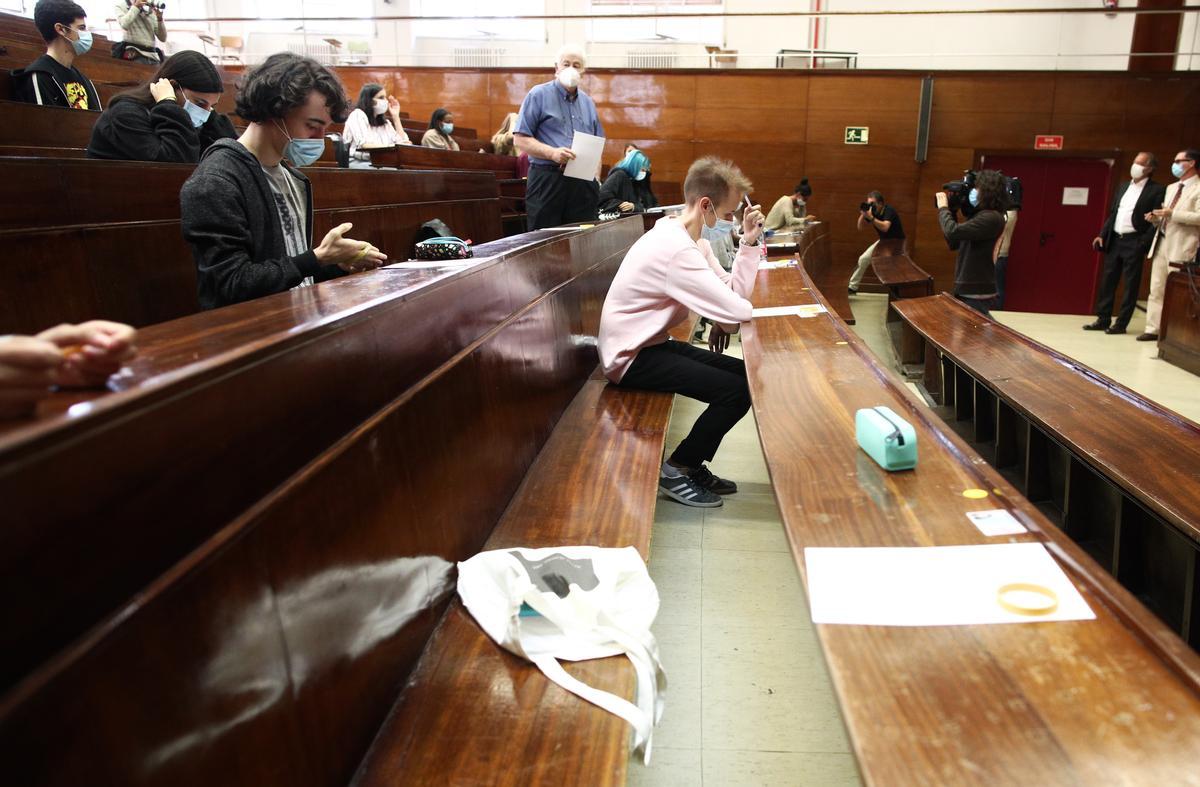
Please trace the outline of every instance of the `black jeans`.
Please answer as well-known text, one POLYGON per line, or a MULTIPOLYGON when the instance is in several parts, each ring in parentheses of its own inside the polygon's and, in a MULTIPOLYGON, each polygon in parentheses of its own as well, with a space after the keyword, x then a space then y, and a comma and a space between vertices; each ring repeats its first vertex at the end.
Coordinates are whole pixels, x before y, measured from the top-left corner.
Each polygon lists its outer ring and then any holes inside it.
POLYGON ((661 344, 646 347, 640 350, 619 384, 624 387, 676 393, 710 404, 696 421, 688 435, 669 457, 675 463, 692 469, 713 458, 724 436, 749 410, 751 402, 744 361, 672 340, 661 344))
POLYGON ((1118 279, 1123 278, 1125 287, 1119 312, 1115 321, 1116 327, 1125 328, 1131 320, 1137 301, 1146 250, 1137 234, 1129 234, 1120 238, 1114 234, 1112 243, 1105 255, 1096 305, 1097 318, 1107 324, 1111 319, 1118 279))
POLYGON ((564 224, 596 221, 598 212, 599 186, 594 180, 586 181, 564 176, 557 167, 547 167, 540 165, 532 165, 528 173, 526 198, 527 228, 531 230, 559 226, 564 224))

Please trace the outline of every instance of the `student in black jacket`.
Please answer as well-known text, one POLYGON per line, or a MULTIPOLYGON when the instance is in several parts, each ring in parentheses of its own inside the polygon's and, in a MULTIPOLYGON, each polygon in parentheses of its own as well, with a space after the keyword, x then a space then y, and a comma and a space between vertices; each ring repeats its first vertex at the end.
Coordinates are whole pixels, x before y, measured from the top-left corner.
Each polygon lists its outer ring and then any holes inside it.
POLYGON ((236 137, 231 121, 213 109, 221 97, 223 86, 219 73, 210 60, 199 52, 184 50, 166 59, 147 83, 115 96, 94 127, 86 155, 91 158, 165 162, 197 163, 202 151, 218 139, 236 137))
POLYGON ((204 154, 194 173, 185 183, 180 193, 183 235, 192 248, 197 268, 200 307, 208 309, 249 300, 379 266, 387 257, 371 244, 343 237, 352 226, 349 222, 333 229, 313 248, 313 201, 310 181, 295 167, 312 165, 325 149, 324 131, 335 120, 343 122, 350 108, 338 77, 314 60, 289 53, 277 53, 247 75, 237 95, 236 112, 250 124, 238 140, 218 140, 204 154))
POLYGON ((995 267, 999 239, 1005 227, 1006 194, 1003 174, 995 170, 983 170, 976 175, 975 186, 969 194, 969 201, 975 212, 963 222, 958 222, 954 213, 948 206, 948 195, 944 190, 936 193, 939 222, 950 247, 957 250, 953 295, 985 316, 989 316, 997 295, 995 267))
POLYGON ((40 0, 35 7, 34 24, 47 44, 47 52, 25 68, 12 71, 12 93, 15 100, 49 106, 96 111, 102 110, 99 95, 94 86, 74 65, 75 58, 86 53, 92 46, 92 33, 87 29, 85 9, 70 0, 40 0))
POLYGON ((616 211, 623 213, 642 212, 652 206, 646 205, 642 194, 638 191, 636 184, 647 177, 650 167, 649 159, 640 150, 632 149, 612 169, 601 187, 599 195, 599 211, 608 213, 616 211))

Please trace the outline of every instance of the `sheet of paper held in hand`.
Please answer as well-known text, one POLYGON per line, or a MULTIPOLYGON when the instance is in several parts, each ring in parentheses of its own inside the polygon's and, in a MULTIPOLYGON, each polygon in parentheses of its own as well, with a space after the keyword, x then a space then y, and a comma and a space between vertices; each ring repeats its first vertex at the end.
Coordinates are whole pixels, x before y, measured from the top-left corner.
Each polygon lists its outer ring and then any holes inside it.
POLYGON ((1057 563, 1039 542, 963 546, 895 548, 805 548, 805 557, 813 623, 894 626, 938 626, 1080 620, 1095 619, 1095 615, 1057 563), (1023 614, 1006 609, 1000 602, 1000 590, 1017 582, 1049 589, 1057 598, 1057 608, 1045 614, 1023 614))
POLYGON ((752 310, 753 319, 784 316, 798 316, 803 318, 812 317, 827 311, 825 307, 819 304, 801 304, 803 305, 756 308, 752 310))
POLYGON ((571 147, 576 157, 567 163, 564 172, 564 176, 590 181, 595 179, 599 170, 599 165, 604 148, 605 138, 575 131, 571 147))

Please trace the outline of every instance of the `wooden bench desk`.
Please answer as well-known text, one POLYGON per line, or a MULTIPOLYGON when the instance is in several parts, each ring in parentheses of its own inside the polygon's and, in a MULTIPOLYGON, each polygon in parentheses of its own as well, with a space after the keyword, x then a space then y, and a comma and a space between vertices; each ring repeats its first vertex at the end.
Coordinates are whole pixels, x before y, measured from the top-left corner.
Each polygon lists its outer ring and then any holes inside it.
MULTIPOLYGON (((1108 783, 1180 784, 1197 782, 1195 762, 1200 753, 1200 663, 1193 652, 1057 529, 908 390, 832 312, 805 319, 791 317, 757 320, 743 328, 743 345, 758 428, 784 527, 804 581, 804 547, 935 546, 1012 541, 1042 541, 1082 592, 1097 620, 1061 623, 929 627, 815 626, 861 772, 867 784, 1055 784, 1108 783), (886 473, 856 446, 854 420, 857 408, 887 405, 913 424, 918 437, 919 464, 913 472, 886 473), (965 516, 966 511, 1004 508, 1031 530, 1027 535, 987 540, 965 516), (968 500, 961 491, 976 488, 989 492, 985 500, 968 500)), ((802 269, 762 271, 753 296, 756 306, 824 302, 802 269)))
MULTIPOLYGON (((192 418, 223 442, 214 472, 157 505, 159 530, 175 532, 200 496, 228 502, 237 472, 287 471, 281 483, 260 486, 225 518, 186 552, 159 565, 148 585, 0 698, 0 749, 10 778, 19 784, 342 785, 351 779, 453 593, 452 567, 484 546, 508 507, 498 539, 537 532, 533 519, 517 522, 511 501, 547 439, 558 445, 623 451, 652 437, 641 430, 639 417, 667 409, 667 395, 638 405, 587 380, 596 364, 595 337, 607 284, 642 227, 633 219, 576 231, 543 231, 494 245, 499 254, 462 271, 385 270, 319 285, 304 304, 285 293, 264 306, 297 307, 293 328, 274 338, 288 315, 281 310, 263 326, 262 342, 246 347, 243 380, 226 386, 261 412, 192 418), (317 453, 299 451, 286 431, 254 436, 254 463, 240 462, 246 448, 233 443, 259 417, 296 432, 335 438, 317 453), (319 372, 320 395, 261 377, 256 384, 244 376, 254 368, 284 370, 298 364, 307 379, 319 372), (424 325, 424 342, 408 341, 413 325, 424 325), (413 276, 425 284, 414 291, 402 284, 413 276), (412 358, 397 375, 392 358, 412 358), (576 415, 557 428, 569 406, 576 415)), ((115 561, 125 550, 112 543, 88 555, 108 584, 129 576, 115 561)), ((131 521, 87 519, 75 529, 103 531, 110 540, 130 532, 131 521)), ((615 758, 627 732, 622 725, 605 744, 606 753, 580 759, 589 768, 615 758)), ((625 518, 611 537, 645 543, 645 523, 625 518)), ((83 594, 85 578, 60 561, 55 581, 83 594)), ((568 510, 551 506, 536 516, 546 540, 556 540, 554 517, 568 510)), ((578 501, 573 537, 591 539, 584 515, 594 498, 578 501)), ((573 722, 595 710, 570 696, 561 718, 573 722)), ((97 413, 124 404, 120 394, 94 403, 97 413)), ((656 479, 649 454, 639 451, 640 467, 656 479)), ((495 742, 508 757, 504 739, 475 741, 479 751, 495 742)), ((179 484, 160 469, 156 485, 179 484)), ((640 510, 651 495, 639 491, 633 499, 640 510)), ((176 428, 165 443, 187 444, 176 428)), ((616 495, 606 503, 629 515, 616 495)), ((526 494, 549 503, 529 482, 526 494)), ((196 408, 192 412, 227 414, 222 409, 196 408)), ((161 405, 154 417, 172 425, 161 405)))
POLYGON ((898 366, 909 376, 919 376, 924 357, 922 343, 913 341, 911 332, 902 330, 900 319, 893 305, 896 301, 907 298, 929 296, 933 294, 933 277, 915 264, 907 252, 906 239, 879 240, 872 254, 871 263, 872 269, 887 293, 888 301, 885 323, 898 366))
MULTIPOLYGON (((77 322, 99 317, 144 326, 198 312, 194 261, 180 229, 179 189, 195 167, 191 165, 70 159, 0 158, 0 173, 11 186, 0 199, 0 286, 10 305, 0 317, 0 332, 34 333, 60 321, 77 322)), ((410 258, 421 223, 439 217, 479 244, 502 237, 501 209, 494 177, 485 173, 437 171, 369 172, 331 168, 308 168, 314 194, 314 243, 339 222, 353 222, 354 236, 372 242, 396 259, 410 258)))
POLYGON ((1154 403, 1084 365, 981 315, 947 294, 896 303, 899 314, 926 345, 925 386, 942 406, 938 411, 1049 517, 1193 646, 1200 644, 1200 587, 1196 570, 1200 549, 1200 426, 1154 403))
POLYGON ((1158 345, 1160 359, 1200 376, 1200 270, 1194 268, 1190 271, 1177 270, 1169 274, 1165 286, 1158 345))

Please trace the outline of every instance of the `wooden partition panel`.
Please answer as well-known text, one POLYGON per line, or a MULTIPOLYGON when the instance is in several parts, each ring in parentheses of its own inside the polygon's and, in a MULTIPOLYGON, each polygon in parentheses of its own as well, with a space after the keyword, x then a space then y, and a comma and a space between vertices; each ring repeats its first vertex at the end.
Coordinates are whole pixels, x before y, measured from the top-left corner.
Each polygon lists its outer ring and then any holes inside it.
MULTIPOLYGON (((855 231, 856 208, 869 190, 879 189, 900 212, 915 262, 933 275, 939 290, 952 287, 954 256, 940 236, 932 192, 974 165, 980 150, 1033 152, 1034 134, 1064 134, 1067 154, 1100 151, 1114 158, 1114 182, 1123 176, 1139 149, 1151 150, 1164 160, 1200 132, 1200 78, 1191 73, 1133 75, 1122 72, 835 72, 674 70, 670 71, 625 71, 598 68, 585 73, 583 87, 596 101, 607 135, 604 163, 616 162, 628 140, 638 143, 651 159, 655 183, 681 183, 692 160, 703 155, 720 155, 741 164, 755 185, 755 199, 769 205, 807 175, 814 191, 809 210, 831 226, 831 263, 847 281, 859 254, 874 238, 874 233, 855 231), (935 78, 930 145, 926 162, 914 161, 920 82, 927 73, 935 78), (869 126, 870 145, 853 147, 844 144, 845 126, 869 126)), ((432 110, 439 100, 456 113, 456 124, 473 126, 488 138, 508 112, 516 110, 531 86, 552 79, 551 69, 539 70, 341 67, 337 70, 351 90, 372 80, 390 86, 406 109, 432 110)))
MULTIPOLYGON (((498 324, 475 323, 483 331, 423 378, 386 390, 382 407, 194 552, 113 619, 45 668, 0 706, 0 750, 13 779, 26 783, 69 785, 90 782, 176 785, 347 784, 409 673, 453 588, 453 564, 478 552, 563 410, 597 364, 594 315, 629 245, 641 234, 640 221, 633 218, 585 233, 561 234, 477 267, 509 278, 509 312, 472 308, 472 297, 499 297, 504 287, 485 287, 475 274, 452 276, 441 289, 454 305, 434 321, 452 329, 484 314, 500 317, 498 324), (93 714, 104 709, 103 733, 97 734, 93 714), (72 757, 53 756, 65 746, 72 757)), ((420 294, 393 292, 383 303, 344 291, 341 314, 367 306, 341 337, 330 336, 321 325, 295 326, 345 353, 380 353, 388 338, 407 334, 415 323, 430 325, 420 294)), ((329 367, 334 389, 349 393, 364 380, 329 367)), ((380 271, 376 277, 405 278, 401 271, 380 271)), ((354 291, 349 280, 326 289, 354 291)), ((310 417, 293 413, 293 425, 310 417)))
MULTIPOLYGON (((55 322, 107 318, 145 326, 197 312, 195 264, 180 229, 179 189, 194 169, 191 165, 84 160, 0 159, 0 169, 10 186, 0 199, 0 289, 7 298, 0 331, 34 333, 55 322), (129 183, 137 183, 139 188, 124 190, 129 183)), ((501 237, 499 193, 492 174, 450 171, 369 172, 309 167, 314 197, 314 243, 341 221, 356 224, 351 236, 372 242, 394 259, 409 259, 421 223, 437 217, 480 244, 501 237)))
MULTIPOLYGON (((6 531, 1 583, 22 597, 37 586, 36 601, 13 610, 3 631, 0 685, 8 687, 246 509, 302 465, 426 375, 481 339, 491 328, 602 260, 618 259, 643 231, 639 217, 578 231, 541 231, 481 247, 483 259, 465 272, 383 269, 154 326, 142 332, 142 354, 114 384, 119 392, 51 398, 34 422, 9 424, 0 434, 0 489, 12 527, 6 531), (72 495, 53 494, 58 478, 73 477, 72 495), (160 461, 168 452, 176 458, 168 469, 160 461), (100 479, 94 467, 111 467, 100 479), (166 523, 162 511, 175 512, 166 523), (72 575, 69 585, 56 578, 72 575)), ((536 323, 523 322, 498 347, 525 359, 524 343, 540 341, 536 323)), ((552 354, 529 351, 526 365, 549 373, 571 363, 552 354)), ((439 438, 430 437, 412 455, 421 468, 444 449, 439 438)), ((531 409, 552 396, 532 377, 523 383, 531 409)), ((598 327, 593 316, 570 324, 573 336, 598 327)), ((604 295, 590 292, 583 315, 593 315, 604 295)), ((475 444, 474 454, 492 449, 475 444)), ((428 478, 429 490, 442 482, 428 478)))

